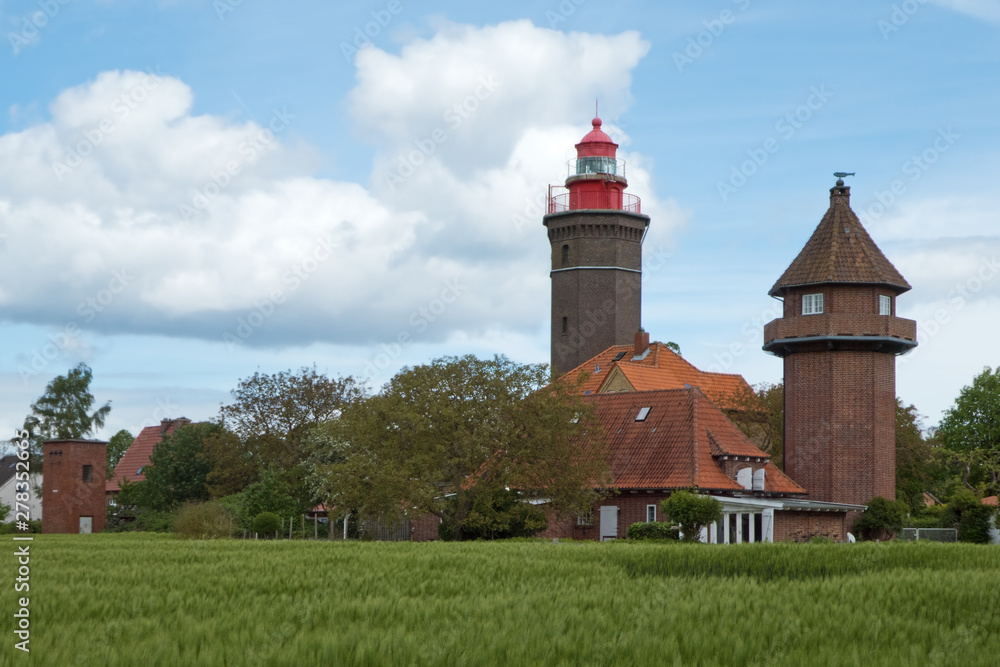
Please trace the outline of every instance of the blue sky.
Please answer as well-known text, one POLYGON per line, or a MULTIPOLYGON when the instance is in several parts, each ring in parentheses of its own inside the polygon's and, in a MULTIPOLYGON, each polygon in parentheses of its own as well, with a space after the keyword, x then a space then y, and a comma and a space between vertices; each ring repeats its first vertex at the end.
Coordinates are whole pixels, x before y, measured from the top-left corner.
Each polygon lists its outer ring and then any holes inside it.
POLYGON ((50 379, 83 360, 95 369, 94 394, 114 405, 104 437, 123 427, 135 431, 169 416, 211 419, 240 378, 315 364, 323 373, 364 377, 376 388, 401 367, 448 354, 506 354, 521 362, 548 362, 548 250, 539 203, 549 183, 561 183, 575 142, 588 131, 595 97, 652 224, 647 239, 642 322, 654 339, 679 342, 685 357, 703 369, 741 373, 752 383, 779 381, 782 362, 760 351, 762 324, 777 314, 767 290, 799 251, 826 210, 834 170, 855 171, 851 203, 878 244, 915 288, 899 299, 898 314, 918 320, 920 346, 898 362, 897 393, 934 423, 973 376, 996 361, 995 342, 1000 325, 1000 187, 1000 3, 995 0, 812 3, 736 1, 595 3, 590 0, 532 3, 301 2, 288 6, 249 0, 130 2, 83 0, 1 1, 0 6, 0 335, 0 427, 13 431, 50 379))

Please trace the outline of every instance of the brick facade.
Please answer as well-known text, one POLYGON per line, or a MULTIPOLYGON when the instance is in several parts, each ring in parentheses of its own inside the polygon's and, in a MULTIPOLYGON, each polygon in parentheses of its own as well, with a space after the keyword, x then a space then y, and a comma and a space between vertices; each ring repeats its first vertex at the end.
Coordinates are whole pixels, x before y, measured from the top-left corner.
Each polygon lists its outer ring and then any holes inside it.
POLYGON ((91 440, 59 440, 43 443, 43 533, 80 533, 80 517, 91 517, 91 532, 98 533, 104 531, 106 516, 106 504, 105 483, 107 459, 106 442, 91 440), (89 481, 84 480, 84 466, 89 466, 89 481))
POLYGON ((569 371, 613 345, 630 344, 641 323, 641 253, 642 239, 649 222, 648 216, 616 210, 573 210, 544 216, 551 246, 552 268, 551 357, 553 369, 559 373, 569 371))
POLYGON ((765 350, 784 358, 784 471, 808 491, 808 499, 865 506, 875 496, 895 499, 895 356, 916 346, 916 322, 896 317, 896 297, 911 288, 873 242, 849 205, 850 190, 841 179, 831 191, 831 207, 799 255, 769 293, 783 299, 783 316, 765 325, 765 350), (822 295, 820 308, 814 308, 818 299, 810 299, 812 313, 804 312, 805 295, 822 295), (880 311, 880 297, 888 297, 889 311, 885 315, 880 311))
POLYGON ((842 542, 846 539, 846 535, 850 521, 848 516, 844 513, 824 513, 801 511, 782 511, 774 513, 773 542, 782 542, 786 541, 799 542, 806 541, 818 536, 829 538, 837 542, 842 542))

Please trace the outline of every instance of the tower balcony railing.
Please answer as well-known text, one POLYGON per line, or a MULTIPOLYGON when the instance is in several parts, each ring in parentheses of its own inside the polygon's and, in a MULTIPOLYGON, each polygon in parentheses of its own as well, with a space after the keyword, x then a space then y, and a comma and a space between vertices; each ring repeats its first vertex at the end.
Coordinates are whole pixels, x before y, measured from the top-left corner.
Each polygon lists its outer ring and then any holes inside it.
POLYGON ((897 317, 863 313, 828 313, 824 314, 780 318, 772 321, 764 326, 764 342, 779 340, 831 336, 868 336, 897 338, 909 341, 916 341, 916 321, 897 317))
POLYGON ((586 175, 605 175, 626 178, 626 161, 620 158, 597 156, 579 157, 567 162, 567 177, 586 175))
POLYGON ((641 200, 638 196, 628 193, 619 193, 613 190, 609 190, 595 197, 595 193, 588 193, 579 201, 571 201, 571 193, 567 192, 559 194, 550 195, 548 205, 548 213, 558 213, 573 210, 589 209, 616 210, 637 214, 641 214, 641 200))

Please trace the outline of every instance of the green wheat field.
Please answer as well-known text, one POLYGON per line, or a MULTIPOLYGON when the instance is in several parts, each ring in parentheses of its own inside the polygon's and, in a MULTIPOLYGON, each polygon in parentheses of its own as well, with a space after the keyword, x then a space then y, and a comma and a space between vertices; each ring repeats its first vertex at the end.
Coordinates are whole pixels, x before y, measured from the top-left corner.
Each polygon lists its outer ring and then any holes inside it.
POLYGON ((720 546, 675 544, 510 542, 496 543, 392 543, 189 541, 166 535, 105 534, 60 536, 38 535, 31 544, 30 655, 15 649, 14 616, 21 593, 13 592, 17 557, 6 555, 0 608, 6 628, 0 659, 1 665, 480 665, 995 665, 1000 663, 1000 547, 953 544, 765 544, 720 546))

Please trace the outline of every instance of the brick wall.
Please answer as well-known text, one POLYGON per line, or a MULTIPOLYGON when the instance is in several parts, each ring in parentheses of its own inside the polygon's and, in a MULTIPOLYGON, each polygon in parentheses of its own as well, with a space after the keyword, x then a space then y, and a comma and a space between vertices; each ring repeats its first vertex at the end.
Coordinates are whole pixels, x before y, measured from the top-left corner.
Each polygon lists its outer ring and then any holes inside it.
POLYGON ((428 513, 424 513, 411 519, 411 540, 417 542, 422 542, 438 540, 438 527, 441 522, 438 516, 428 513))
POLYGON ((79 517, 92 516, 92 532, 97 533, 104 531, 106 515, 106 504, 105 483, 107 455, 105 442, 76 440, 72 441, 53 441, 43 444, 43 533, 79 533, 79 517), (85 465, 91 465, 91 478, 89 482, 83 482, 83 469, 85 465))
POLYGON ((835 541, 840 542, 846 540, 847 524, 844 513, 829 513, 786 511, 776 511, 774 515, 773 536, 773 542, 791 541, 800 542, 805 541, 817 536, 827 537, 835 541))
POLYGON ((603 269, 558 270, 576 267, 618 267, 641 272, 641 244, 644 231, 650 222, 647 216, 616 211, 572 211, 545 216, 545 221, 551 246, 552 267, 551 360, 553 368, 559 373, 571 370, 612 345, 632 343, 634 334, 641 325, 641 274, 632 272, 603 269))

